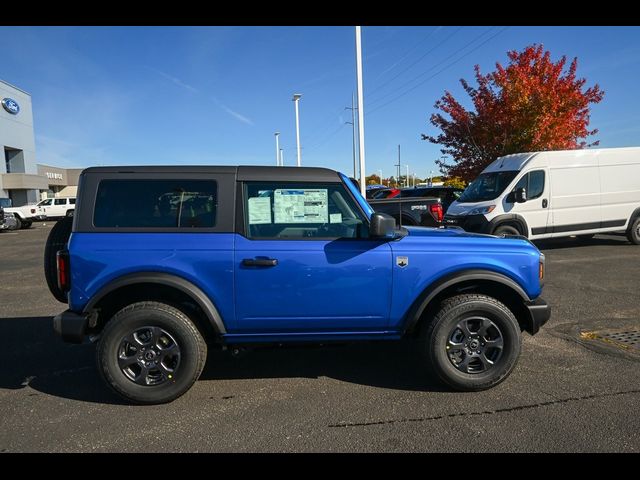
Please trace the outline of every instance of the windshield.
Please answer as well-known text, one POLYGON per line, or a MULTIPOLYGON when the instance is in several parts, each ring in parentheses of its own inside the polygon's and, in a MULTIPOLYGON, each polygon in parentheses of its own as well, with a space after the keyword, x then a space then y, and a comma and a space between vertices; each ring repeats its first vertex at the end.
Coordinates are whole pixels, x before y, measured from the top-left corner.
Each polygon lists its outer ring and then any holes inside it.
POLYGON ((10 198, 0 198, 0 207, 5 208, 9 208, 12 206, 12 202, 10 198))
POLYGON ((471 203, 492 200, 498 197, 512 181, 518 173, 518 171, 504 171, 498 172, 483 173, 467 187, 458 199, 458 203, 471 203))

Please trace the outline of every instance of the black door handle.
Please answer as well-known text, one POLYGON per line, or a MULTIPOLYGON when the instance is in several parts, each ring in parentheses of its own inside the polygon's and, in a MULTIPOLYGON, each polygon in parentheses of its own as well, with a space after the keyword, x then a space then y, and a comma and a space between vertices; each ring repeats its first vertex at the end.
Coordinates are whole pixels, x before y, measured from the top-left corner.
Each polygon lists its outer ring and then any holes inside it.
POLYGON ((543 199, 542 203, 542 207, 545 208, 547 208, 548 204, 548 203, 547 199, 543 199))
POLYGON ((277 259, 265 258, 257 258, 253 259, 242 259, 242 265, 247 266, 264 266, 269 267, 277 265, 277 259))

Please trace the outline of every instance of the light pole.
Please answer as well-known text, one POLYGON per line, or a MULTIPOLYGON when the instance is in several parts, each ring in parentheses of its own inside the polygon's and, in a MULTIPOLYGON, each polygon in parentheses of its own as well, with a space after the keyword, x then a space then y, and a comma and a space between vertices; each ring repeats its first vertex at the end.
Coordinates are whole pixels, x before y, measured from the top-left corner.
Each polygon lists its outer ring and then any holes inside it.
POLYGON ((356 64, 357 86, 357 94, 358 100, 357 104, 358 112, 359 153, 360 167, 360 190, 363 197, 366 197, 365 178, 365 155, 364 132, 364 107, 363 94, 362 63, 361 32, 361 26, 355 26, 356 42, 356 64))
POLYGON ((430 171, 429 184, 429 186, 433 186, 433 171, 430 171))
POLYGON ((281 147, 280 152, 280 166, 284 166, 284 161, 283 150, 281 147))
POLYGON ((276 150, 276 166, 280 166, 279 157, 280 150, 279 145, 279 138, 280 132, 275 132, 276 150))
POLYGON ((295 105, 296 123, 296 130, 297 152, 297 167, 301 166, 301 152, 300 145, 299 122, 299 100, 302 95, 300 94, 293 94, 293 100, 295 105))
POLYGON ((381 169, 379 170, 378 171, 380 175, 379 178, 380 178, 380 182, 383 186, 384 184, 382 178, 382 171, 381 169))
POLYGON ((409 187, 409 166, 408 164, 406 165, 407 173, 405 183, 406 187, 409 187))

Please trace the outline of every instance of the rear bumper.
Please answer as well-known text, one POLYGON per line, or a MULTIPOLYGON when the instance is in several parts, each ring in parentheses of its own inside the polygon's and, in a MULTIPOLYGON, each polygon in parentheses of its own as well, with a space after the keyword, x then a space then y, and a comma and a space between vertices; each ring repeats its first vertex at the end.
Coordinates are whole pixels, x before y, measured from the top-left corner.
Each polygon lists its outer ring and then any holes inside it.
POLYGON ((529 325, 526 326, 525 330, 532 335, 536 334, 545 323, 550 319, 551 313, 551 308, 543 298, 537 298, 536 300, 524 303, 529 313, 529 325))
POLYGON ((54 317, 53 322, 53 327, 55 332, 62 337, 63 341, 70 343, 82 343, 88 326, 88 318, 82 315, 80 315, 70 310, 67 310, 54 317))

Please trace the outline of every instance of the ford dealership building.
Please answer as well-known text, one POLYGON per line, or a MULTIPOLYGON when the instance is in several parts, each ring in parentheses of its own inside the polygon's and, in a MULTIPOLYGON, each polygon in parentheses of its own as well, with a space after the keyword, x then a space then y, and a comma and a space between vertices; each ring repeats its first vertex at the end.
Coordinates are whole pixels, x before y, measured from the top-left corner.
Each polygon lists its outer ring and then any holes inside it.
POLYGON ((0 145, 3 155, 3 159, 0 163, 0 198, 11 198, 13 206, 19 206, 38 201, 46 197, 52 197, 75 196, 79 175, 82 169, 68 169, 36 164, 34 129, 31 98, 30 94, 10 84, 0 80, 0 145))

